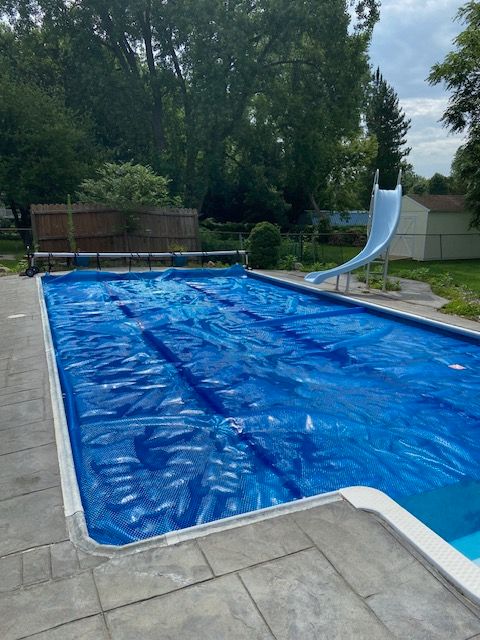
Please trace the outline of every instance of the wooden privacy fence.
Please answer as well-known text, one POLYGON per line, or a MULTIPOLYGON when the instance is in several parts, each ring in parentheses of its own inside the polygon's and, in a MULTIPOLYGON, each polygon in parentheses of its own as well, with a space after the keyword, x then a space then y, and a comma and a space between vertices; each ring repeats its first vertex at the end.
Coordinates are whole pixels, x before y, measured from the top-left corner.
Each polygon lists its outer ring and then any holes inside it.
MULTIPOLYGON (((91 252, 142 252, 195 251, 200 249, 198 214, 196 209, 144 207, 136 207, 134 213, 126 213, 105 205, 93 204, 73 204, 71 208, 76 251, 91 252)), ((72 250, 69 240, 67 205, 42 204, 31 206, 32 229, 37 250, 55 252, 72 250)))

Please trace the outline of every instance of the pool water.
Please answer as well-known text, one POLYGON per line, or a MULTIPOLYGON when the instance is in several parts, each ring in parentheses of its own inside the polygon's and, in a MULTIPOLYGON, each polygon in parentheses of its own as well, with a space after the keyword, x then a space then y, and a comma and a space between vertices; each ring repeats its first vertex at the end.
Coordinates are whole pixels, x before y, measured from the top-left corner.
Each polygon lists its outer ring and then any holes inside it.
POLYGON ((438 513, 431 520, 437 531, 446 517, 444 503, 458 504, 456 491, 467 488, 465 503, 469 505, 459 516, 464 525, 447 527, 441 534, 452 542, 480 530, 480 352, 479 341, 364 309, 356 305, 247 276, 240 267, 219 271, 199 270, 133 274, 73 272, 65 276, 44 276, 43 286, 56 353, 78 481, 90 536, 99 542, 118 545, 352 485, 365 485, 381 489, 426 522, 429 505, 438 505, 438 513))

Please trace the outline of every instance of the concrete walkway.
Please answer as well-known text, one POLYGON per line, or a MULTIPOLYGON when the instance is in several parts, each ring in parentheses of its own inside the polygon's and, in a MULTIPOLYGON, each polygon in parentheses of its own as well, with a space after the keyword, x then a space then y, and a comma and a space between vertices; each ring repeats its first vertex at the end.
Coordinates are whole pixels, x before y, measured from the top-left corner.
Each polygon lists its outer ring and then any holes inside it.
POLYGON ((135 554, 111 557, 94 556, 75 548, 69 540, 64 518, 49 393, 49 386, 35 280, 16 277, 0 278, 0 640, 75 640, 331 640, 419 639, 480 640, 480 610, 467 602, 390 533, 382 523, 342 501, 226 531, 170 547, 153 547, 135 554))
POLYGON ((480 322, 453 315, 443 313, 439 310, 449 301, 433 293, 429 284, 424 282, 394 277, 390 278, 401 283, 401 291, 383 291, 376 289, 367 290, 365 284, 358 281, 355 276, 351 275, 349 292, 345 293, 346 275, 340 277, 339 293, 335 291, 335 278, 331 279, 318 285, 307 283, 304 279, 305 273, 297 271, 264 270, 259 272, 319 290, 338 293, 389 308, 418 315, 444 323, 480 332, 480 322))

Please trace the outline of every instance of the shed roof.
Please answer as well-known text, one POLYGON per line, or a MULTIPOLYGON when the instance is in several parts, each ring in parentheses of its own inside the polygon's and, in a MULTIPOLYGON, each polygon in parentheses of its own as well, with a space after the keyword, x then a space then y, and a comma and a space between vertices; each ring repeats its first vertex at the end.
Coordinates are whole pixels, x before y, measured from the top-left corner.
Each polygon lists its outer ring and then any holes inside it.
POLYGON ((465 196, 461 195, 424 195, 408 194, 409 197, 432 212, 463 212, 466 210, 465 203, 465 196))

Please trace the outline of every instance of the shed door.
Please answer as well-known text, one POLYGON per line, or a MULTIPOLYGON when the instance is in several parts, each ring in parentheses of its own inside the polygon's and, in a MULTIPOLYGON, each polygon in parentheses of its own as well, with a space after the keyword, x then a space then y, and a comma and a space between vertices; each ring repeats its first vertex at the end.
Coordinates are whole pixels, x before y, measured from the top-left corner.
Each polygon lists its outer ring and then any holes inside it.
POLYGON ((403 214, 400 222, 400 226, 398 231, 391 251, 392 255, 407 257, 415 257, 416 238, 415 234, 416 228, 417 216, 413 215, 403 214))

